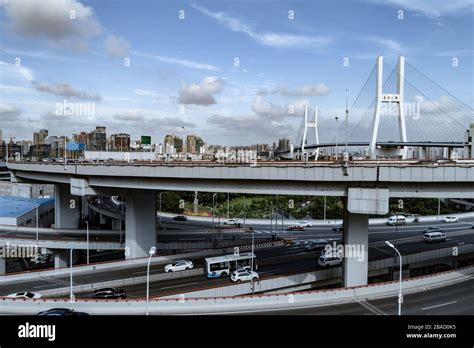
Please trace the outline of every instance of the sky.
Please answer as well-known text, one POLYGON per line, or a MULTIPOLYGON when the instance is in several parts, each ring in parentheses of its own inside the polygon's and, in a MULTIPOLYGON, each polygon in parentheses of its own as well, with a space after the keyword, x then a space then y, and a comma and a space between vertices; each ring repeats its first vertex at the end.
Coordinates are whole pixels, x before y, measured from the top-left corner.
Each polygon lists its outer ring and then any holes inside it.
POLYGON ((135 139, 151 134, 153 143, 162 143, 165 134, 197 134, 208 144, 243 145, 274 142, 283 137, 296 139, 305 105, 319 106, 323 119, 344 115, 346 88, 352 103, 373 68, 377 56, 383 55, 386 62, 395 67, 399 55, 463 102, 473 107, 473 0, 359 0, 305 1, 235 0, 231 1, 85 0, 0 0, 0 125, 4 138, 12 134, 17 140, 31 139, 34 131, 44 127, 53 135, 70 135, 74 132, 91 131, 98 125, 107 126, 107 134, 127 132, 135 139))

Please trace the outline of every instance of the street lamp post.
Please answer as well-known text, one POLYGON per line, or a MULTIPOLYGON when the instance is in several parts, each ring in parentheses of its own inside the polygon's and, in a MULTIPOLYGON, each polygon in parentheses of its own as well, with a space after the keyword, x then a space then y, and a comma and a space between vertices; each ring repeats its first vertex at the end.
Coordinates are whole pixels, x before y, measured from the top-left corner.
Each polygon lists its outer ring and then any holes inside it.
POLYGON ((156 250, 156 247, 151 247, 150 251, 149 252, 149 257, 147 267, 147 280, 146 299, 146 313, 147 317, 149 313, 148 309, 149 299, 149 275, 150 269, 151 257, 155 254, 156 250))
POLYGON ((398 314, 400 317, 401 313, 401 306, 403 301, 402 290, 402 257, 400 253, 396 247, 390 242, 389 241, 385 241, 386 244, 397 252, 399 259, 400 268, 399 273, 399 284, 398 309, 398 314))
POLYGON ((161 214, 162 216, 161 207, 161 195, 165 192, 160 192, 159 195, 159 225, 161 228, 161 214))
POLYGON ((227 195, 227 219, 229 219, 229 211, 230 207, 229 192, 227 195))
POLYGON ((349 111, 348 110, 348 95, 349 89, 346 89, 346 111, 345 128, 345 156, 347 156, 348 150, 348 141, 347 137, 348 121, 348 115, 349 111))
POLYGON ((73 250, 71 247, 70 252, 70 302, 74 302, 73 285, 73 271, 72 273, 73 267, 73 260, 72 256, 73 252, 73 250))
POLYGON ((39 205, 38 203, 36 206, 36 239, 37 243, 39 239, 39 215, 38 211, 39 205))
POLYGON ((89 264, 89 225, 88 221, 85 221, 86 225, 86 256, 87 264, 89 264))
POLYGON ((336 123, 336 147, 335 151, 336 161, 338 160, 338 135, 339 133, 338 118, 337 116, 335 117, 336 123))
POLYGON ((216 192, 214 195, 213 193, 212 200, 213 204, 212 217, 212 223, 214 227, 215 210, 215 206, 216 204, 215 199, 217 195, 216 192))

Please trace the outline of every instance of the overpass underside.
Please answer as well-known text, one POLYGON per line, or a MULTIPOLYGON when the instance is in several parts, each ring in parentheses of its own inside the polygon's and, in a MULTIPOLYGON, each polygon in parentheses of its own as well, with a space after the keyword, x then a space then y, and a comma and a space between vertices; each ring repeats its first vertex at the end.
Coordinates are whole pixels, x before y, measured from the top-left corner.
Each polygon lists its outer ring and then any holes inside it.
POLYGON ((77 202, 80 196, 97 195, 116 195, 125 197, 127 205, 125 226, 126 258, 147 257, 150 248, 156 245, 156 190, 177 191, 223 192, 255 194, 341 196, 345 206, 343 244, 359 251, 356 255, 346 255, 343 264, 343 283, 347 287, 367 284, 368 268, 368 224, 369 214, 387 214, 389 197, 440 198, 474 198, 474 166, 449 166, 373 165, 270 165, 247 166, 243 165, 226 166, 220 165, 131 165, 125 164, 113 166, 95 165, 72 165, 12 164, 13 180, 19 182, 28 181, 56 183, 56 228, 77 228, 80 214, 77 202))

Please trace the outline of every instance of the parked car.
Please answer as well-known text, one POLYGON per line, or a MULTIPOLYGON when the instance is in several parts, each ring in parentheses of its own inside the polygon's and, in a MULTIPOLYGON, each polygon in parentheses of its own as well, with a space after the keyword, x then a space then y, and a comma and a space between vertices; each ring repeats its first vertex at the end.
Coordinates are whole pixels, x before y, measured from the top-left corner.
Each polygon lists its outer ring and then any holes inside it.
POLYGON ((338 255, 334 255, 333 253, 322 253, 318 259, 318 264, 321 266, 325 267, 339 265, 342 263, 342 257, 338 255))
POLYGON ((187 217, 182 215, 178 215, 178 216, 173 217, 173 220, 178 221, 187 221, 187 217))
POLYGON ((440 232, 430 232, 424 234, 424 240, 427 242, 432 242, 430 243, 437 242, 442 242, 446 241, 446 235, 440 232))
POLYGON ((16 292, 18 293, 13 293, 6 296, 7 298, 26 299, 37 299, 42 297, 43 296, 39 293, 29 292, 16 292))
POLYGON ((305 229, 305 227, 301 225, 292 225, 287 228, 288 231, 304 231, 305 229))
POLYGON ((222 224, 227 225, 239 225, 239 223, 238 219, 229 219, 223 222, 225 223, 222 224))
POLYGON ((340 225, 335 225, 332 229, 337 232, 342 232, 343 230, 343 226, 342 224, 340 225))
POLYGON ((397 216, 392 216, 387 220, 387 224, 392 226, 397 225, 404 225, 406 224, 406 220, 405 216, 395 215, 397 216))
POLYGON ((182 260, 178 260, 174 262, 165 266, 165 272, 167 273, 176 271, 180 271, 189 270, 193 268, 193 263, 192 261, 182 260))
POLYGON ((257 272, 248 270, 246 269, 240 269, 231 273, 231 277, 230 278, 232 282, 239 283, 243 281, 249 281, 251 280, 256 281, 260 278, 257 272))
POLYGON ((93 298, 112 299, 116 299, 120 298, 125 299, 127 296, 125 290, 116 288, 101 288, 103 289, 98 289, 94 291, 93 298))
POLYGON ((312 222, 310 222, 306 220, 301 220, 303 221, 299 221, 298 220, 297 225, 300 225, 306 227, 312 227, 312 222))
POLYGON ((442 229, 436 226, 430 226, 424 230, 423 233, 423 234, 433 232, 442 232, 442 229))
POLYGON ((445 216, 447 217, 443 217, 442 220, 443 222, 448 223, 459 222, 459 221, 458 217, 452 216, 445 216))
POLYGON ((307 251, 311 251, 316 250, 323 248, 328 244, 327 240, 322 239, 318 239, 310 242, 305 246, 305 250, 307 251))
POLYGON ((44 311, 40 312, 36 315, 43 316, 86 316, 90 314, 83 312, 77 312, 73 309, 65 308, 54 308, 44 311))

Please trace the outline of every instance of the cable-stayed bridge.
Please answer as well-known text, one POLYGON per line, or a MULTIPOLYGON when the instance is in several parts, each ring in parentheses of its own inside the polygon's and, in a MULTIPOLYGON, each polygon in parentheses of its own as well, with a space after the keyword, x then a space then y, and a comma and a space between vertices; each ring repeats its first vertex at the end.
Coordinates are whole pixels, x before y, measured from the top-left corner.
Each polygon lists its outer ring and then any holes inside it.
POLYGON ((347 147, 363 149, 366 155, 372 159, 381 158, 399 158, 404 159, 414 156, 414 152, 408 153, 408 148, 417 148, 416 154, 418 158, 424 158, 427 148, 444 148, 448 150, 448 158, 452 155, 468 157, 472 157, 472 137, 474 130, 474 112, 472 108, 454 96, 415 67, 405 62, 404 57, 400 56, 395 67, 389 66, 380 55, 351 106, 346 108, 346 115, 334 115, 332 110, 321 108, 306 108, 295 142, 287 152, 280 152, 280 157, 302 159, 311 157, 318 158, 321 149, 325 148, 326 152, 335 154, 345 152, 347 147), (388 71, 388 75, 383 74, 388 71))

